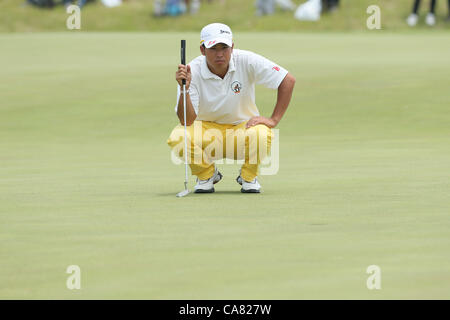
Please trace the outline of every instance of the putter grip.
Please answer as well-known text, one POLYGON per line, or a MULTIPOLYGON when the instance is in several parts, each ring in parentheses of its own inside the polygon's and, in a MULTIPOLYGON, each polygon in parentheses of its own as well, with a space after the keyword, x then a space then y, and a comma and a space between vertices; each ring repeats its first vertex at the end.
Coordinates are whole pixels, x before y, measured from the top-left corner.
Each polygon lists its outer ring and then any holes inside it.
MULTIPOLYGON (((186 40, 181 40, 181 64, 184 65, 185 65, 186 61, 186 40)), ((183 79, 182 82, 183 85, 185 85, 187 80, 183 79)))

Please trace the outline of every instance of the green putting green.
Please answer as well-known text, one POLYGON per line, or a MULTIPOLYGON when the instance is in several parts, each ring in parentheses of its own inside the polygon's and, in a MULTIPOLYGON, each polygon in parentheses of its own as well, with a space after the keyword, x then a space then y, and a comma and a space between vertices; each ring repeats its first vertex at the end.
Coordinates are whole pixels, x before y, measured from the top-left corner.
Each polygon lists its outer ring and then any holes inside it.
MULTIPOLYGON (((339 34, 235 33, 236 48, 252 50, 280 63, 296 76, 297 82, 292 102, 280 125, 280 165, 278 174, 259 178, 265 193, 244 195, 235 181, 239 165, 219 165, 224 175, 214 194, 174 197, 183 188, 184 166, 172 165, 166 139, 177 121, 174 111, 176 84, 174 78, 179 58, 180 38, 188 39, 187 60, 198 56, 198 33, 72 33, 0 34, 0 299, 93 299, 101 298, 148 299, 281 299, 328 298, 385 299, 450 298, 449 208, 450 200, 450 43, 446 32, 411 34, 369 33, 339 34), (81 267, 81 290, 66 289, 67 269, 71 264, 81 267), (372 264, 381 268, 381 290, 368 290, 366 268, 372 264)), ((277 92, 257 88, 257 103, 263 116, 271 115, 277 92)), ((196 180, 192 176, 189 183, 191 191, 196 180)))

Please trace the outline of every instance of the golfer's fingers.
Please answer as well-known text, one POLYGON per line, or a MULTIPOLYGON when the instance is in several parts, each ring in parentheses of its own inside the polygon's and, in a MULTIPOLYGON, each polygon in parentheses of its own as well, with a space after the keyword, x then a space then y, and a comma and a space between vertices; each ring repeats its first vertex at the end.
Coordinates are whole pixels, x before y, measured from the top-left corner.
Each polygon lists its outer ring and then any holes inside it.
POLYGON ((182 78, 179 73, 180 72, 176 72, 176 81, 180 83, 181 83, 182 79, 182 78))
POLYGON ((187 66, 181 64, 179 65, 178 66, 178 70, 176 73, 176 79, 179 83, 181 85, 182 80, 186 80, 186 82, 189 86, 191 79, 191 70, 189 65, 187 66))
POLYGON ((181 70, 180 70, 176 72, 176 76, 177 80, 179 80, 186 79, 187 77, 187 75, 185 71, 181 70))
POLYGON ((262 123, 263 125, 264 123, 264 122, 262 118, 256 117, 251 119, 247 122, 246 127, 247 128, 249 128, 262 123))
POLYGON ((178 71, 190 72, 190 66, 186 66, 181 64, 179 65, 178 66, 178 71))
POLYGON ((246 127, 247 128, 249 128, 253 126, 255 122, 255 120, 251 119, 247 122, 246 127))
POLYGON ((185 69, 186 68, 182 65, 178 65, 178 70, 177 71, 178 73, 184 71, 185 69))

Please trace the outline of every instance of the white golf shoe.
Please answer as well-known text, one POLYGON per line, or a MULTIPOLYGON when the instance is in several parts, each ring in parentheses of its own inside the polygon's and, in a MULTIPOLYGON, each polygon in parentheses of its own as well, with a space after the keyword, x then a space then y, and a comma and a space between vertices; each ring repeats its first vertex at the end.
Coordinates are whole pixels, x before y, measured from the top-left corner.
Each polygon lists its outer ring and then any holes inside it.
POLYGON ((418 22, 418 15, 413 13, 409 15, 407 19, 407 24, 411 27, 416 26, 418 22))
POLYGON ((243 193, 260 193, 261 187, 256 177, 251 181, 250 182, 245 180, 239 175, 236 179, 237 182, 242 186, 241 191, 243 193))
POLYGON ((212 177, 206 180, 199 180, 197 177, 197 184, 195 185, 195 189, 194 193, 213 193, 215 190, 213 185, 217 183, 222 179, 223 175, 215 168, 215 171, 212 177))
POLYGON ((428 13, 426 17, 426 21, 425 19, 427 25, 430 26, 434 26, 436 23, 436 19, 434 14, 432 13, 428 13))

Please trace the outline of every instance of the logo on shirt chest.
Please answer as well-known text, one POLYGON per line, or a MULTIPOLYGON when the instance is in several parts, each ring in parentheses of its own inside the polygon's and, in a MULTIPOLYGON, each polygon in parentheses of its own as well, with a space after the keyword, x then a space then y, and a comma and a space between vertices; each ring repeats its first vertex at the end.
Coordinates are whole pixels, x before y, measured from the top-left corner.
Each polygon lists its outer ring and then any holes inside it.
POLYGON ((231 85, 231 87, 232 91, 236 94, 239 94, 241 92, 242 88, 242 84, 238 81, 234 81, 231 85))

